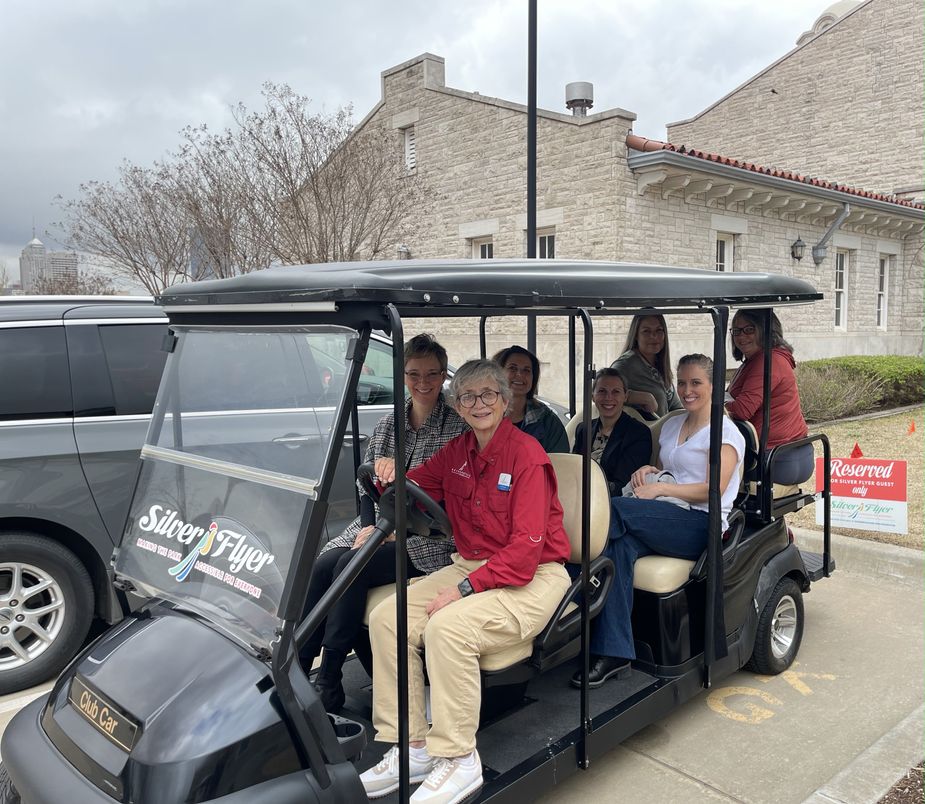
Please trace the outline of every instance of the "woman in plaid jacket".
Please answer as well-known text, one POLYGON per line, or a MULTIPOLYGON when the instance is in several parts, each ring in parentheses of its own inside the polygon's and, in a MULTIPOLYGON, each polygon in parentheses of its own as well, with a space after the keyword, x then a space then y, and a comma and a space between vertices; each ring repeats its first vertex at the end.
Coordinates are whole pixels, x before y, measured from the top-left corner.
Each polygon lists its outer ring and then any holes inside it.
MULTIPOLYGON (((405 421, 405 468, 409 470, 423 463, 453 438, 467 429, 461 417, 445 401, 442 392, 447 370, 447 352, 431 335, 421 334, 410 340, 404 349, 405 384, 409 392, 405 421)), ((337 713, 346 700, 342 684, 342 666, 362 625, 368 589, 395 581, 395 547, 393 538, 384 543, 331 610, 325 622, 313 633, 300 652, 301 664, 308 670, 321 651, 322 660, 315 684, 327 712, 337 713)), ((352 551, 362 545, 373 529, 376 515, 374 502, 361 488, 360 516, 323 548, 316 562, 309 584, 306 612, 312 609, 352 557, 352 551)), ((455 548, 451 540, 438 540, 409 535, 407 540, 408 578, 428 574, 450 563, 450 557, 455 548)), ((364 461, 373 462, 382 457, 395 458, 394 414, 388 414, 379 421, 368 443, 364 461)))

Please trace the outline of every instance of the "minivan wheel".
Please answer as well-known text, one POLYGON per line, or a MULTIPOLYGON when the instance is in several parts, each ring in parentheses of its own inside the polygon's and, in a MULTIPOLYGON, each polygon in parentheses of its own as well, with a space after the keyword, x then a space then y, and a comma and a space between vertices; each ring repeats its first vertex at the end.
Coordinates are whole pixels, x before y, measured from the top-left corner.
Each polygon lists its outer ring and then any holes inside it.
POLYGON ((21 798, 12 781, 4 765, 0 764, 0 804, 21 804, 21 798))
POLYGON ((791 665, 797 654, 802 638, 804 623, 804 612, 801 588, 791 577, 784 577, 778 582, 759 617, 753 654, 747 666, 751 670, 764 675, 772 675, 781 673, 791 665))
POLYGON ((94 608, 93 587, 87 570, 71 551, 48 538, 28 533, 0 533, 0 694, 10 693, 32 686, 57 675, 80 648, 88 632, 94 608))

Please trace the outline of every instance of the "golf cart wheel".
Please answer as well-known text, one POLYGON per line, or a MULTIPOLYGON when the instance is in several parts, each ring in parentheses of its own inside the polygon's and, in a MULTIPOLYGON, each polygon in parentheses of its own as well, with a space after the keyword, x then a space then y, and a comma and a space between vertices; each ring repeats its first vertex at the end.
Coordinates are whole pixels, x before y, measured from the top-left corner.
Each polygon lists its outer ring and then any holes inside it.
POLYGON ((773 675, 781 673, 791 665, 799 650, 804 626, 804 612, 801 588, 791 577, 784 577, 778 582, 759 617, 753 654, 747 666, 751 670, 764 675, 773 675))
POLYGON ((93 587, 87 570, 71 551, 50 539, 30 533, 5 533, 0 538, 0 694, 5 694, 33 686, 58 674, 80 648, 88 632, 94 608, 93 587))
POLYGON ((0 764, 0 804, 21 804, 21 798, 18 792, 14 786, 4 765, 0 764))

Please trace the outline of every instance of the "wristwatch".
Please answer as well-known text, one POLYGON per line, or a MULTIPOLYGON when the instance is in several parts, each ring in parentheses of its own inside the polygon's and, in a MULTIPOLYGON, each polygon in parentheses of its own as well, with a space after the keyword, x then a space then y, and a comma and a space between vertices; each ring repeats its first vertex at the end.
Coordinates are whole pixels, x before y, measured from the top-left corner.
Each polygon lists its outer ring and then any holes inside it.
POLYGON ((462 597, 466 597, 470 595, 476 593, 469 579, 465 577, 457 586, 457 587, 462 597))

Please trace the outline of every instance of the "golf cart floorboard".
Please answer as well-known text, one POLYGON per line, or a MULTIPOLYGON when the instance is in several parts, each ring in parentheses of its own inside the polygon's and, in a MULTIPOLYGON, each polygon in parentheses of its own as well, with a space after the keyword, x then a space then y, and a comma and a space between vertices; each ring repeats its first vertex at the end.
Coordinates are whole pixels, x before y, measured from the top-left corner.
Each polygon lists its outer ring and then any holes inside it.
MULTIPOLYGON (((810 581, 814 582, 819 580, 825 576, 823 561, 823 555, 818 553, 800 550, 801 556, 810 581)), ((829 572, 835 571, 835 559, 830 556, 829 563, 829 572)))
MULTIPOLYGON (((486 783, 510 771, 579 727, 579 691, 568 683, 579 663, 573 660, 531 681, 523 698, 478 731, 477 744, 486 783)), ((371 742, 355 763, 360 772, 376 764, 388 746, 374 741, 374 732, 370 719, 370 680, 358 661, 348 661, 344 669, 344 685, 348 695, 347 704, 342 715, 362 723, 366 728, 371 742)), ((598 689, 590 690, 589 705, 592 717, 603 713, 656 682, 656 677, 634 669, 628 678, 611 679, 598 689)), ((386 804, 399 801, 397 793, 379 800, 386 804)))

